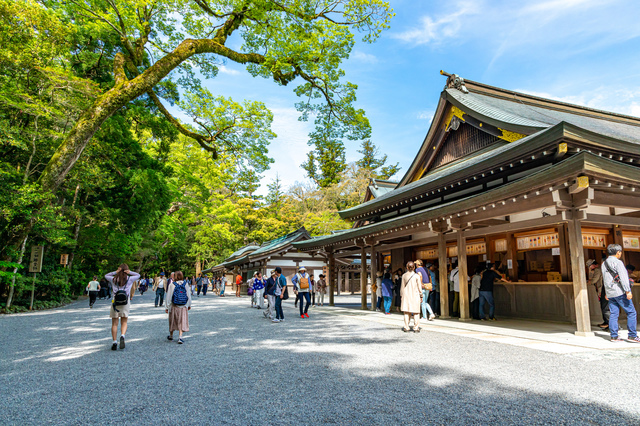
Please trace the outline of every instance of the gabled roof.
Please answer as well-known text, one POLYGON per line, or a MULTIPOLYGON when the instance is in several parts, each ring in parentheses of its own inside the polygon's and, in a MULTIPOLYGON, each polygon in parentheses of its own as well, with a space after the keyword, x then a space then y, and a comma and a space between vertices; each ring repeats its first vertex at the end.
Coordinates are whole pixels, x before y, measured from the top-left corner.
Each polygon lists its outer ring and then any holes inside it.
POLYGON ((296 241, 305 240, 311 238, 307 231, 303 226, 297 230, 284 236, 264 243, 260 248, 249 255, 250 260, 255 260, 259 258, 267 256, 270 254, 276 253, 291 247, 291 244, 296 241))
POLYGON ((553 182, 584 174, 590 176, 622 182, 631 183, 640 181, 640 169, 636 167, 605 158, 589 152, 584 151, 556 164, 550 165, 544 169, 515 181, 482 193, 401 216, 356 228, 337 235, 329 235, 293 244, 297 248, 303 250, 310 250, 369 236, 374 233, 387 231, 397 227, 407 226, 417 222, 426 221, 454 214, 512 197, 535 186, 545 186, 553 182))
POLYGON ((452 108, 456 108, 461 113, 467 113, 475 123, 488 125, 503 131, 509 136, 513 136, 512 140, 533 134, 562 122, 568 123, 596 133, 635 144, 640 144, 640 118, 570 104, 495 87, 469 80, 463 80, 456 75, 440 72, 448 77, 446 86, 441 95, 436 112, 424 141, 412 163, 398 185, 398 189, 425 173, 422 169, 428 158, 435 155, 433 143, 443 134, 443 122, 451 118, 452 108))
POLYGON ((365 202, 369 199, 376 198, 387 193, 391 191, 396 187, 398 183, 396 182, 378 179, 371 178, 367 189, 367 193, 365 196, 365 202))

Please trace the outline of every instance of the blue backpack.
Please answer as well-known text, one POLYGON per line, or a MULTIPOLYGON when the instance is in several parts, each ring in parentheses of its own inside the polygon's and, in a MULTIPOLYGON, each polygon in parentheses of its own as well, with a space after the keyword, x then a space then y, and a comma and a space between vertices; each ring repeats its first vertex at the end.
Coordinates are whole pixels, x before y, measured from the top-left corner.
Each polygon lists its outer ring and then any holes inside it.
POLYGON ((188 300, 188 296, 184 280, 181 282, 176 282, 172 297, 172 301, 173 305, 179 306, 183 306, 187 304, 188 300))

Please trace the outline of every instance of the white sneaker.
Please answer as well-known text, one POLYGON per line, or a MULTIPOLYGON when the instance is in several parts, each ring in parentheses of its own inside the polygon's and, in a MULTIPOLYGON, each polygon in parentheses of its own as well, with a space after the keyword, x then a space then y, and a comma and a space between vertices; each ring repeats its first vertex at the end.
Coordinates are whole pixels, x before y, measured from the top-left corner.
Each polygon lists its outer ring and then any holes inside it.
POLYGON ((281 321, 278 319, 273 319, 272 322, 277 323, 281 321))
POLYGON ((428 319, 429 321, 433 321, 435 319, 435 315, 433 314, 431 314, 428 319))

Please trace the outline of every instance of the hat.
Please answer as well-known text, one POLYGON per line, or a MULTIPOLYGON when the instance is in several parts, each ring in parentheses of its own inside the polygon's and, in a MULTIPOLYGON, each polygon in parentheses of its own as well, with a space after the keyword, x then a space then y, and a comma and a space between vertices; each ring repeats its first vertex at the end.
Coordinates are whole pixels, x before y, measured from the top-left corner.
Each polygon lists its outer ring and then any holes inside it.
POLYGON ((588 259, 586 262, 586 266, 589 267, 593 264, 597 262, 596 261, 595 259, 588 259))
POLYGON ((304 271, 302 270, 306 271, 306 268, 303 266, 302 265, 299 269, 299 271, 304 271))
POLYGON ((275 270, 271 270, 270 274, 273 275, 277 272, 275 270))
POLYGON ((426 268, 430 268, 430 267, 434 266, 433 263, 428 262, 425 266, 426 268))
POLYGON ((255 272, 254 272, 253 276, 259 275, 257 274, 260 272, 257 271, 255 272))
POLYGON ((165 274, 166 273, 162 272, 161 271, 160 276, 164 276, 165 274))

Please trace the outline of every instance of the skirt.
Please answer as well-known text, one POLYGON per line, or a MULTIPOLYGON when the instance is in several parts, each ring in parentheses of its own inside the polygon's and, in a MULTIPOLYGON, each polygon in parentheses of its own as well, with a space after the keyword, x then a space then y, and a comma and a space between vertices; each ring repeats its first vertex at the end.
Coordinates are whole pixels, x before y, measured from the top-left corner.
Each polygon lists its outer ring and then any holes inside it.
POLYGON ((131 300, 125 305, 116 306, 119 312, 115 312, 113 304, 111 305, 110 314, 110 318, 128 318, 131 304, 131 300))
POLYGON ((169 328, 170 332, 176 331, 189 332, 188 312, 188 308, 185 306, 182 307, 172 306, 171 310, 169 313, 169 328))

